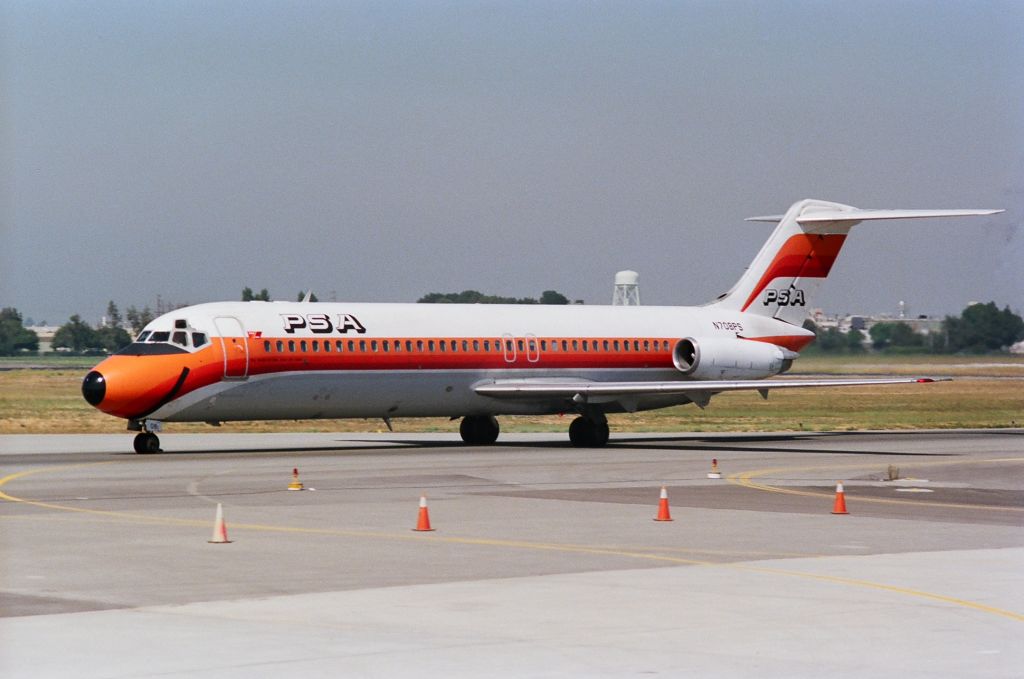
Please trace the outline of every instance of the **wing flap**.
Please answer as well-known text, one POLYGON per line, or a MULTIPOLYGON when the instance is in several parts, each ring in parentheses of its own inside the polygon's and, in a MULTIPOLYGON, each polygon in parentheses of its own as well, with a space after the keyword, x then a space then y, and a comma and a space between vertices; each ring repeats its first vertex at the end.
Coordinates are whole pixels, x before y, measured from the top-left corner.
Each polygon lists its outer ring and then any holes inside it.
POLYGON ((745 390, 756 390, 763 393, 773 389, 804 388, 847 387, 898 384, 926 383, 950 380, 947 378, 875 378, 870 379, 798 379, 711 381, 627 382, 556 381, 546 380, 501 380, 479 384, 474 389, 477 394, 496 398, 519 399, 554 398, 561 397, 573 399, 596 397, 618 397, 666 394, 703 394, 745 390))

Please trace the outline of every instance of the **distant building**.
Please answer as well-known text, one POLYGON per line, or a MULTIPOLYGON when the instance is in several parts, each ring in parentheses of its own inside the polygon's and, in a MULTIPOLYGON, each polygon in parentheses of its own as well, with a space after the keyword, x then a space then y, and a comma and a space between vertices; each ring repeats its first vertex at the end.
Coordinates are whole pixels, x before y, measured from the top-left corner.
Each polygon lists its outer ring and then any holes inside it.
POLYGON ((35 332, 39 339, 39 344, 38 353, 48 353, 54 350, 52 348, 53 339, 60 326, 30 326, 25 329, 35 332))
POLYGON ((835 328, 840 332, 845 334, 854 329, 868 334, 873 326, 879 323, 901 323, 910 326, 914 332, 927 335, 940 332, 942 328, 943 318, 920 315, 912 318, 905 315, 906 305, 901 302, 900 313, 895 314, 887 313, 872 315, 828 315, 821 309, 813 309, 809 311, 808 317, 817 327, 825 329, 835 328))

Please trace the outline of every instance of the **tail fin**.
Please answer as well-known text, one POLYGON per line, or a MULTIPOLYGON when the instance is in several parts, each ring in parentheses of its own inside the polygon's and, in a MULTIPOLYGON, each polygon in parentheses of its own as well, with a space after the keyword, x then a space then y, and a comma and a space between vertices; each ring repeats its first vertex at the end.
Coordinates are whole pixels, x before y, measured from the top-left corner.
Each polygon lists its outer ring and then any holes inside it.
POLYGON ((828 275, 851 228, 861 221, 889 219, 991 215, 1003 210, 864 210, 841 204, 815 200, 804 200, 793 204, 783 216, 753 217, 746 221, 772 221, 778 225, 746 271, 732 289, 711 304, 724 309, 744 311, 774 318, 796 325, 802 324, 811 298, 828 275))

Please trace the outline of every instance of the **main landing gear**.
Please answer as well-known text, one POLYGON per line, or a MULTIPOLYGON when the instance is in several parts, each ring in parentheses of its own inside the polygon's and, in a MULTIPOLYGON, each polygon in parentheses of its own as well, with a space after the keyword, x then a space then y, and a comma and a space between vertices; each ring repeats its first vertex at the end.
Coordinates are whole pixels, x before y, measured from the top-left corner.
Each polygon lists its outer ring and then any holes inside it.
POLYGON ((136 453, 143 454, 148 454, 161 452, 159 439, 157 435, 151 432, 142 432, 137 434, 134 440, 134 448, 136 453))
POLYGON ((586 447, 593 448, 605 446, 609 439, 609 427, 604 413, 596 412, 591 414, 580 416, 573 420, 569 428, 569 436, 571 444, 575 447, 586 447))
MULTIPOLYGON (((569 438, 572 445, 576 447, 596 448, 605 446, 609 439, 609 427, 605 415, 597 410, 575 418, 569 426, 569 438)), ((465 416, 462 420, 460 426, 460 435, 465 443, 475 445, 487 445, 492 444, 497 440, 500 430, 498 422, 494 416, 465 416)))
POLYGON ((497 440, 500 430, 498 422, 494 416, 482 415, 484 416, 465 416, 460 425, 460 435, 465 443, 477 445, 487 445, 492 444, 497 440))

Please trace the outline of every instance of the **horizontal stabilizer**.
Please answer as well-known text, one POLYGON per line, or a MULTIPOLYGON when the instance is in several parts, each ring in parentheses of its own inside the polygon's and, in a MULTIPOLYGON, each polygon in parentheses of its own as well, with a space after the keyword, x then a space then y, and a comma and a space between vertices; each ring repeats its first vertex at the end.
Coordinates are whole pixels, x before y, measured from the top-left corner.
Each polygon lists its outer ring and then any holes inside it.
POLYGON ((799 224, 842 221, 854 221, 950 217, 976 216, 985 216, 997 214, 1005 211, 1000 209, 967 209, 945 210, 938 209, 926 210, 916 210, 900 209, 888 210, 857 209, 853 210, 839 210, 813 211, 800 215, 795 219, 799 224))
MULTIPOLYGON (((811 223, 846 221, 856 221, 894 219, 976 216, 986 216, 1001 213, 1005 211, 1001 209, 912 210, 906 209, 887 210, 875 209, 854 209, 852 210, 834 210, 811 212, 798 216, 795 221, 802 224, 811 223)), ((769 215, 746 218, 747 222, 763 222, 776 223, 781 221, 786 215, 769 215)))

